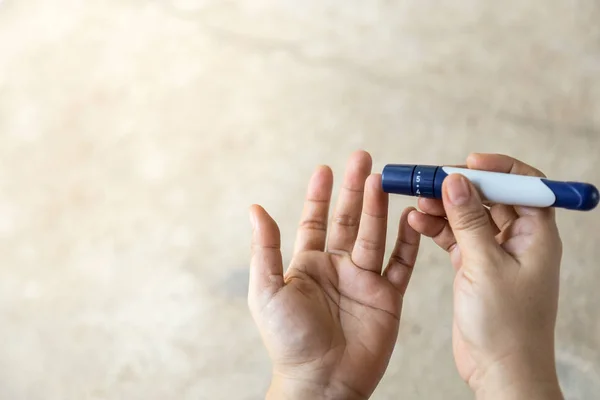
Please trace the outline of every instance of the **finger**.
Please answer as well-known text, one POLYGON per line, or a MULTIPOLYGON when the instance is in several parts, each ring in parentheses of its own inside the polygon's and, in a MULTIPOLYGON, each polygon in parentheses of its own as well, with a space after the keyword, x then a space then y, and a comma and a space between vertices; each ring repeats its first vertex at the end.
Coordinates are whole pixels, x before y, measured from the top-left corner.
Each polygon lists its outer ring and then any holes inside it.
POLYGON ((418 206, 420 210, 427 214, 438 217, 445 217, 446 215, 445 209, 444 209, 442 200, 421 197, 418 200, 418 206))
MULTIPOLYGON (((432 216, 441 217, 446 217, 446 213, 443 204, 442 200, 426 198, 419 198, 418 203, 419 207, 423 212, 432 216)), ((495 234, 500 232, 492 217, 491 211, 486 206, 486 211, 489 217, 492 224, 491 224, 495 234)))
POLYGON ((282 257, 280 249, 280 232, 276 223, 263 208, 257 205, 253 205, 250 209, 250 218, 253 226, 252 233, 249 291, 248 301, 251 307, 255 304, 260 304, 274 295, 284 285, 283 274, 283 268, 282 257))
POLYGON ((408 222, 415 231, 425 236, 432 238, 435 243, 444 250, 450 252, 457 244, 456 240, 448 222, 445 218, 432 216, 432 215, 421 213, 417 211, 413 211, 408 216, 408 222))
POLYGON ((413 208, 408 208, 403 213, 400 220, 396 243, 388 264, 385 270, 384 275, 394 286, 403 297, 408 286, 417 257, 420 243, 420 234, 411 227, 408 222, 408 216, 413 212, 418 212, 413 208))
POLYGON ((453 233, 447 220, 442 217, 435 217, 427 214, 421 213, 415 210, 408 215, 408 222, 413 229, 422 235, 432 238, 438 246, 449 253, 451 262, 456 271, 460 268, 462 259, 460 255, 460 250, 453 233))
POLYGON ((490 208, 490 213, 491 217, 495 224, 498 228, 500 232, 508 228, 519 216, 515 210, 516 209, 512 206, 501 204, 493 204, 490 208))
POLYGON ((333 174, 330 168, 326 166, 319 166, 313 174, 309 182, 306 198, 302 215, 297 234, 295 245, 294 254, 304 251, 324 251, 325 247, 330 201, 333 183, 333 174))
POLYGON ((357 236, 363 203, 365 182, 370 173, 372 166, 372 161, 371 157, 367 152, 361 151, 356 151, 349 159, 339 197, 335 209, 327 245, 329 252, 336 252, 351 253, 357 236))
POLYGON ((476 262, 475 264, 492 265, 489 260, 502 258, 505 254, 497 242, 489 219, 476 188, 463 175, 453 174, 445 179, 443 185, 443 200, 448 220, 460 249, 463 259, 470 259, 476 262))
MULTIPOLYGON (((506 155, 494 154, 472 153, 467 157, 467 166, 472 169, 482 170, 496 172, 545 178, 546 176, 543 172, 521 161, 506 155)), ((502 221, 506 224, 506 221, 513 221, 520 215, 535 215, 539 217, 553 219, 555 214, 553 208, 510 207, 512 208, 502 208, 496 211, 496 218, 502 221)))
POLYGON ((541 171, 521 161, 506 155, 481 153, 471 153, 467 159, 467 168, 495 172, 511 174, 532 176, 541 177, 546 177, 541 171))
POLYGON ((380 174, 372 174, 366 181, 363 207, 357 239, 352 252, 352 260, 360 268, 381 274, 382 265, 385 251, 387 223, 388 203, 388 194, 383 192, 380 174))
POLYGON ((486 213, 492 229, 494 235, 496 235, 501 232, 500 231, 499 227, 498 227, 493 218, 491 211, 491 207, 484 205, 484 209, 486 213))

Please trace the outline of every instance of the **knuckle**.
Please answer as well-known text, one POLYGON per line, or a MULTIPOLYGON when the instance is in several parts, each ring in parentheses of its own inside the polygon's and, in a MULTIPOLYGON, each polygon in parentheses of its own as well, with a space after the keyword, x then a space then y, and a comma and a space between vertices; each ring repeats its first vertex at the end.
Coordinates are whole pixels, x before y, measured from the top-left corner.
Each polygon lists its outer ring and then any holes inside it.
POLYGON ((307 219, 309 220, 305 220, 300 223, 300 228, 302 229, 318 231, 326 231, 327 229, 327 224, 325 221, 317 219, 307 219))
POLYGON ((281 248, 281 244, 278 240, 277 242, 267 243, 252 243, 251 249, 256 252, 272 250, 278 250, 281 248))
POLYGON ((414 261, 409 260, 404 257, 403 255, 399 254, 395 254, 390 257, 390 263, 393 264, 398 264, 402 265, 406 267, 413 268, 414 266, 414 261))
POLYGON ((339 214, 334 217, 334 222, 339 225, 345 227, 351 227, 353 228, 358 226, 359 224, 359 218, 353 216, 349 214, 339 214))
POLYGON ((464 231, 469 231, 478 230, 488 225, 489 221, 487 214, 483 210, 483 208, 480 209, 466 210, 459 214, 455 219, 453 224, 453 229, 464 231))
POLYGON ((387 213, 379 214, 370 213, 365 211, 363 211, 363 215, 367 217, 371 218, 375 220, 383 221, 387 221, 387 213))
POLYGON ((538 177, 547 178, 546 174, 540 170, 532 167, 532 173, 533 175, 538 177))
POLYGON ((384 244, 378 241, 374 240, 364 237, 358 237, 357 240, 356 244, 363 249, 369 251, 379 251, 384 249, 384 244))
POLYGON ((450 253, 454 251, 457 248, 458 244, 454 241, 450 243, 447 243, 443 246, 442 246, 446 252, 450 253))

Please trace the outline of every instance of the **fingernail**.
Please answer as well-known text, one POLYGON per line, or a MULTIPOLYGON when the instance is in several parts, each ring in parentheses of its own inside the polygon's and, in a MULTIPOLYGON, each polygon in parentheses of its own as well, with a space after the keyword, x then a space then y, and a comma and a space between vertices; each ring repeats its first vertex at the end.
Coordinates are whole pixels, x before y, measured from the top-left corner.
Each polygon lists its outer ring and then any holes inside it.
POLYGON ((468 202, 471 194, 470 188, 467 181, 465 177, 460 175, 455 178, 450 179, 448 183, 448 194, 450 202, 455 205, 463 205, 468 202))
POLYGON ((250 224, 251 222, 252 229, 255 229, 256 225, 256 218, 253 212, 251 210, 249 214, 250 224))

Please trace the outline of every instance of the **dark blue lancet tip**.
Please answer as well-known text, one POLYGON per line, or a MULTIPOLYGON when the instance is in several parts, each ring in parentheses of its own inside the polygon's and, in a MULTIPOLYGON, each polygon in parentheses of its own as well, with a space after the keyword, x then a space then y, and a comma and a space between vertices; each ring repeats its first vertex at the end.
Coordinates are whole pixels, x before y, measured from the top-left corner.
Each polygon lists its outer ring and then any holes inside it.
POLYGON ((556 196, 556 203, 552 206, 574 210, 589 211, 593 209, 599 204, 600 196, 598 189, 593 185, 587 183, 575 182, 560 182, 543 179, 541 180, 553 191, 556 196))
POLYGON ((585 188, 582 188, 583 195, 584 199, 582 203, 582 209, 588 211, 594 209, 599 204, 600 200, 600 194, 597 188, 590 184, 579 184, 581 185, 585 185, 585 188))

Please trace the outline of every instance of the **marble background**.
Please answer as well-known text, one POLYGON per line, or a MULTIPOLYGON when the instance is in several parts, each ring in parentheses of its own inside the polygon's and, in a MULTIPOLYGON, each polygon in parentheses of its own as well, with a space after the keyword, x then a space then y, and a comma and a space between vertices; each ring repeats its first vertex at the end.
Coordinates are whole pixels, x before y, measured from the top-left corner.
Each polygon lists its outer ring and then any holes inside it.
MULTIPOLYGON (((261 202, 281 224, 285 254, 289 256, 306 181, 316 164, 330 163, 338 178, 351 151, 360 147, 372 152, 377 170, 387 162, 458 163, 471 151, 505 152, 524 159, 554 178, 600 182, 600 5, 597 1, 383 0, 278 0, 0 0, 0 400, 126 399, 259 399, 269 382, 269 363, 246 307, 247 264, 249 252, 248 205, 261 202)), ((444 254, 427 241, 408 293, 396 353, 374 399, 463 399, 471 396, 455 372, 450 346, 452 270, 444 254)), ((600 392, 600 213, 559 212, 565 248, 557 345, 560 378, 569 399, 591 399, 600 392)), ((395 197, 391 203, 391 221, 415 200, 395 197)))

